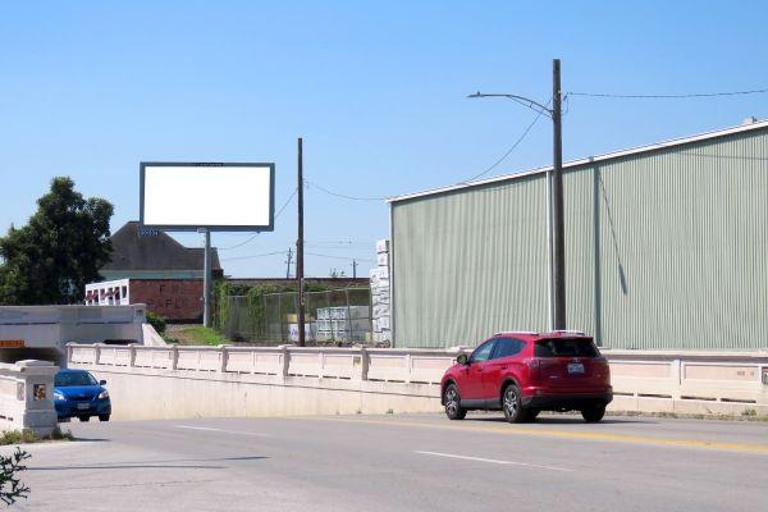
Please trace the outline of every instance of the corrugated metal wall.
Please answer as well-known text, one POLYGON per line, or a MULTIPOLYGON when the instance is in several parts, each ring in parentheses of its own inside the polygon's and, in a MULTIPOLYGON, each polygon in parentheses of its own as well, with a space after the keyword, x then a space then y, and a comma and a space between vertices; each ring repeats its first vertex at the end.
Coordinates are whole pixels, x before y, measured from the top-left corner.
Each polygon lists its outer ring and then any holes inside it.
POLYGON ((546 328, 548 307, 547 290, 546 230, 540 228, 546 222, 545 181, 539 176, 505 183, 422 199, 396 206, 393 211, 395 281, 395 328, 397 332, 397 346, 422 347, 474 344, 481 338, 514 324, 530 329, 546 328))
MULTIPOLYGON (((566 231, 566 271, 568 290, 568 325, 594 334, 604 346, 618 348, 756 349, 768 347, 768 131, 759 130, 570 170, 564 175, 566 231)), ((506 329, 546 329, 547 322, 546 182, 540 175, 393 203, 394 295, 396 346, 428 346, 473 345, 495 331, 506 329)))

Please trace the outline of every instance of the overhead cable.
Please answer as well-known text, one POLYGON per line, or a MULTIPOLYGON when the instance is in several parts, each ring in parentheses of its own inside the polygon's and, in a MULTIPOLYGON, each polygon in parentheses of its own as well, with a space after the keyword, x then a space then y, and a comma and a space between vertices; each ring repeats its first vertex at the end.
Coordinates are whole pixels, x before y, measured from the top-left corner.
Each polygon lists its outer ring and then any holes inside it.
POLYGON ((674 94, 623 94, 603 93, 581 92, 568 92, 569 95, 586 97, 601 98, 630 99, 682 99, 701 98, 718 97, 737 96, 768 93, 768 88, 762 89, 720 92, 698 93, 674 94))
MULTIPOLYGON (((249 243, 255 239, 261 232, 257 232, 250 237, 244 241, 229 247, 221 248, 217 250, 222 251, 230 250, 241 247, 249 243)), ((280 216, 290 203, 297 193, 297 189, 294 189, 293 193, 292 193, 281 207, 275 214, 274 218, 275 220, 280 217, 280 216)))
POLYGON ((529 125, 524 130, 518 138, 508 150, 497 160, 489 167, 481 172, 466 180, 463 183, 471 182, 489 173, 497 167, 519 146, 529 133, 544 113, 544 110, 537 110, 537 114, 529 125))
POLYGON ((385 197, 369 197, 353 196, 340 193, 332 191, 317 184, 308 180, 304 179, 305 184, 315 188, 329 195, 349 200, 358 201, 382 201, 388 199, 385 197))

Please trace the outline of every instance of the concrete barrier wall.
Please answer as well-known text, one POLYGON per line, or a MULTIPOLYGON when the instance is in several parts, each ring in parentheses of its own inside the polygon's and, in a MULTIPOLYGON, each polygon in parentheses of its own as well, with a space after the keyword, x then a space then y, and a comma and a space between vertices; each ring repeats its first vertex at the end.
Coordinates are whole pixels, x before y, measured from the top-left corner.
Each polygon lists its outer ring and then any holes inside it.
MULTIPOLYGON (((251 347, 117 346, 69 344, 67 350, 69 367, 92 370, 99 378, 107 379, 113 402, 113 416, 117 419, 145 419, 232 416, 250 416, 408 412, 435 412, 440 410, 439 383, 445 369, 452 364, 460 350, 415 350, 348 348, 251 347)), ((615 410, 712 414, 768 414, 768 354, 709 354, 633 352, 606 352, 611 367, 615 398, 611 408, 615 410)))

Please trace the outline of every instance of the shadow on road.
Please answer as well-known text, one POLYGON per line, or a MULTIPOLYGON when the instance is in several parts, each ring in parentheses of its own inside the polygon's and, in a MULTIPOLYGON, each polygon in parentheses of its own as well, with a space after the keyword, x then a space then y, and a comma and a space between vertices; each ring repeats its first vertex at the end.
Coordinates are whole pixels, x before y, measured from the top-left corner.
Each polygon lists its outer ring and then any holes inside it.
MULTIPOLYGON (((541 416, 527 425, 544 424, 586 424, 581 417, 555 417, 541 416)), ((602 424, 608 425, 613 424, 645 424, 658 423, 654 421, 631 419, 624 419, 606 418, 597 423, 589 424, 592 426, 598 426, 602 424)), ((497 417, 467 417, 464 421, 493 422, 507 423, 506 419, 502 416, 497 417)))
POLYGON ((194 463, 240 461, 254 461, 268 459, 270 457, 262 456, 242 456, 238 457, 209 458, 205 459, 184 459, 162 460, 138 461, 131 461, 116 463, 93 464, 85 465, 55 466, 47 466, 29 467, 27 471, 56 471, 79 470, 99 470, 122 469, 227 469, 229 466, 222 465, 200 464, 184 464, 185 462, 194 463))

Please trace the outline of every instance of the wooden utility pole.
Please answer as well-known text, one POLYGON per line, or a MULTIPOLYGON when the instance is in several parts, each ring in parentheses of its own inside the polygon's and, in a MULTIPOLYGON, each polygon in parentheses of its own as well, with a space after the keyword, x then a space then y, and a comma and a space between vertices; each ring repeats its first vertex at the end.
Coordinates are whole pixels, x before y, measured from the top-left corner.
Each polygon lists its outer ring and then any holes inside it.
POLYGON ((356 279, 357 277, 357 268, 358 264, 355 258, 352 260, 353 278, 356 279))
POLYGON ((290 273, 291 265, 293 262, 293 249, 289 247, 287 255, 286 265, 287 263, 286 274, 286 279, 290 279, 290 273))
POLYGON ((297 305, 298 341, 299 346, 305 346, 304 290, 304 230, 303 191, 304 187, 303 172, 303 139, 298 137, 298 187, 297 191, 298 207, 298 234, 296 246, 296 274, 298 298, 297 305))
POLYGON ((553 106, 552 110, 553 130, 553 141, 552 226, 553 256, 552 263, 553 267, 554 309, 554 330, 566 330, 566 298, 565 265, 564 220, 564 208, 562 174, 562 127, 561 104, 562 98, 560 68, 560 59, 553 59, 553 106))

